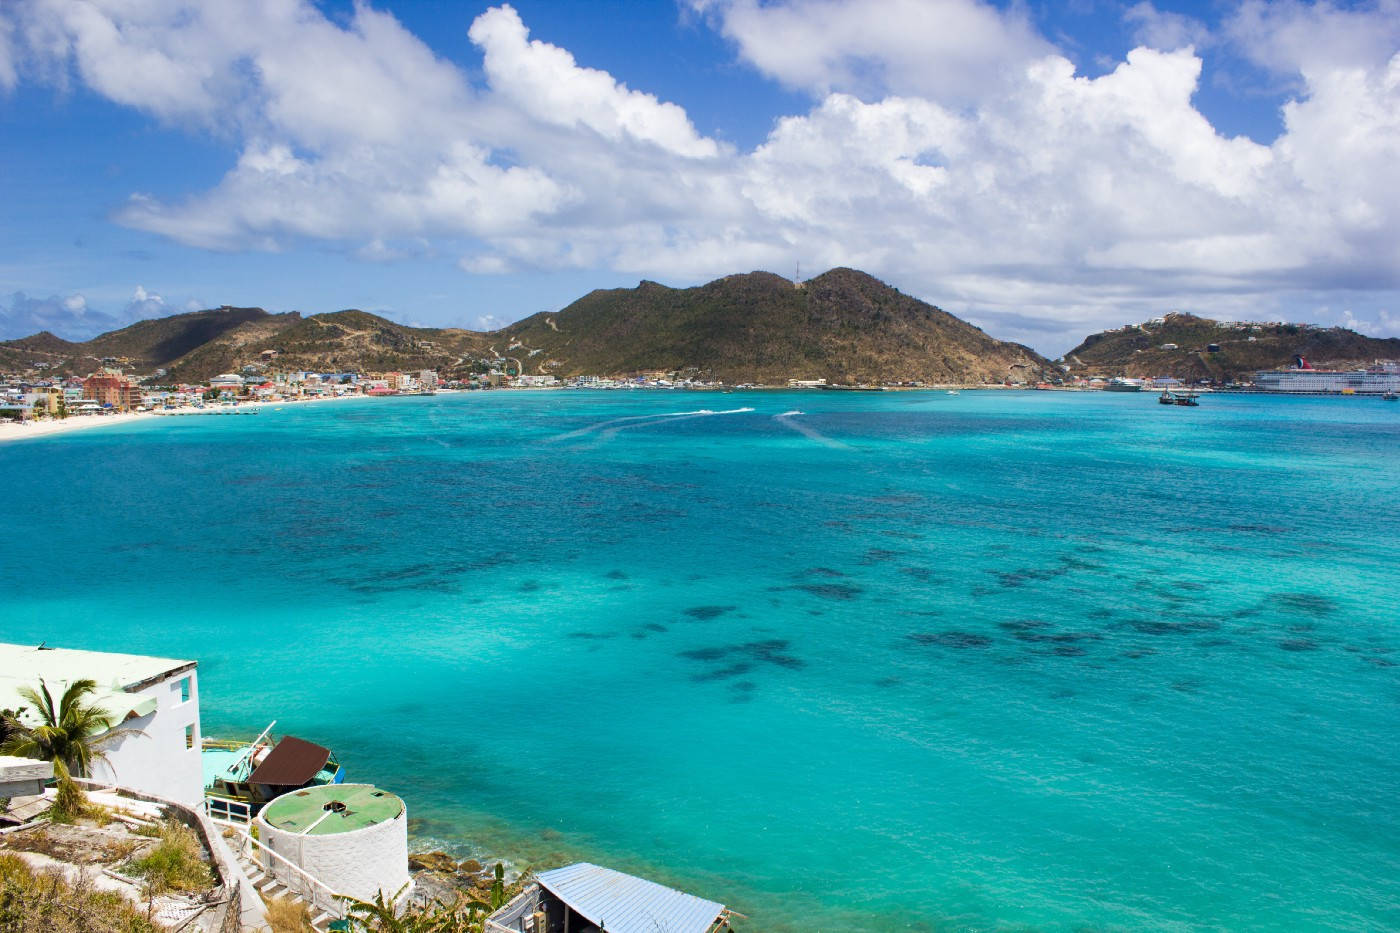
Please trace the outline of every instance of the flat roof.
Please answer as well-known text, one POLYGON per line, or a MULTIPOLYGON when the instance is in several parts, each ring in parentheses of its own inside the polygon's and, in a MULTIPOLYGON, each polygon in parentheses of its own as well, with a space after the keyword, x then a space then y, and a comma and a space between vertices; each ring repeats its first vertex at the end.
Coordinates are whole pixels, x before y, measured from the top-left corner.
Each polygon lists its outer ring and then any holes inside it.
POLYGON ((157 709, 156 697, 134 697, 133 692, 177 674, 197 667, 194 661, 104 652, 0 643, 0 708, 25 708, 25 722, 37 722, 37 712, 30 703, 19 695, 20 689, 27 687, 38 689, 43 679, 56 704, 69 685, 78 680, 91 679, 98 685, 91 701, 111 715, 114 727, 129 718, 148 715, 157 709))
POLYGON ((389 821, 403 814, 405 809, 401 798, 370 785, 328 784, 301 789, 276 798, 261 811, 260 818, 273 827, 289 833, 309 835, 327 835, 354 831, 389 821))
POLYGON ((11 756, 0 755, 0 783, 11 781, 15 782, 31 780, 49 780, 53 775, 53 764, 47 761, 11 756))
POLYGON ((127 654, 0 643, 0 696, 4 695, 5 685, 12 682, 19 686, 36 685, 41 678, 61 694, 63 686, 80 679, 93 679, 100 689, 135 690, 197 665, 195 661, 127 654))

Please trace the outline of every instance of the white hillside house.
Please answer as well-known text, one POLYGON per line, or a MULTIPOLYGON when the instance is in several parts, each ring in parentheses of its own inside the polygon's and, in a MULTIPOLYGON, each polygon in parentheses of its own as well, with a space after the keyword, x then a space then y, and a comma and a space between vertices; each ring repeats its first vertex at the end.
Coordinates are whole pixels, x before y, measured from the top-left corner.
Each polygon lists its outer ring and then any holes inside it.
POLYGON ((93 778, 197 807, 203 799, 196 661, 0 643, 0 708, 27 707, 21 718, 30 725, 38 722, 37 711, 17 694, 22 687, 38 688, 42 678, 57 705, 68 686, 81 679, 95 680, 98 690, 88 698, 111 714, 115 727, 140 731, 101 746, 109 760, 95 765, 93 778))

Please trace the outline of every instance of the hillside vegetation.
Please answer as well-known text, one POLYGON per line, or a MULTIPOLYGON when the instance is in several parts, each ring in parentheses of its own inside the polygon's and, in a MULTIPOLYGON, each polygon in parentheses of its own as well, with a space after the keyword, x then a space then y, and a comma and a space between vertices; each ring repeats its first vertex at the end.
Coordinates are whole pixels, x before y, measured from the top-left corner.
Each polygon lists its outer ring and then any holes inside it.
POLYGON ((141 376, 163 370, 160 381, 197 382, 259 361, 265 351, 276 351, 265 365, 276 370, 367 371, 434 369, 449 376, 480 368, 485 361, 508 358, 510 371, 560 376, 629 374, 641 371, 679 372, 728 383, 784 383, 788 378, 823 379, 836 383, 970 383, 1037 380, 1053 367, 1026 347, 996 340, 968 323, 853 269, 835 269, 798 286, 780 276, 759 272, 726 277, 696 288, 677 289, 646 281, 635 288, 594 291, 559 312, 539 314, 495 332, 409 327, 357 309, 315 315, 271 314, 259 308, 221 308, 144 321, 79 344, 45 333, 0 344, 0 370, 25 370, 39 363, 55 374, 87 374, 108 358, 141 376))
POLYGON ((1159 322, 1148 322, 1092 335, 1063 357, 1073 374, 1139 377, 1168 375, 1187 380, 1249 381, 1258 370, 1289 368, 1298 354, 1320 369, 1361 369, 1381 359, 1400 359, 1400 339, 1371 338, 1343 328, 1319 328, 1296 324, 1244 323, 1223 325, 1213 320, 1188 314, 1170 314, 1159 322), (1164 349, 1163 344, 1176 344, 1175 348, 1164 349))
POLYGON ((852 384, 891 382, 997 382, 1038 377, 1050 364, 1027 348, 993 339, 972 325, 853 269, 835 269, 798 287, 781 276, 760 272, 731 276, 694 288, 676 289, 645 281, 635 288, 594 291, 557 313, 540 313, 503 329, 512 346, 536 351, 525 369, 564 376, 654 370, 690 372, 729 383, 780 383, 791 377, 852 384))

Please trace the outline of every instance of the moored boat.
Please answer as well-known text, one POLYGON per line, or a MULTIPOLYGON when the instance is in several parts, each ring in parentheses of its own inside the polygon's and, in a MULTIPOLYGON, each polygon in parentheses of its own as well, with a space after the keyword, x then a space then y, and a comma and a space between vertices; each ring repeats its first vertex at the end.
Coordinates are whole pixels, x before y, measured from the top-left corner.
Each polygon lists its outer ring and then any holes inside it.
POLYGON ((1180 406, 1187 407, 1198 407, 1197 394, 1192 392, 1180 393, 1175 393, 1169 390, 1164 390, 1158 399, 1159 404, 1180 406))
POLYGON ((267 803, 285 793, 311 786, 344 783, 344 768, 328 748, 293 736, 284 736, 274 743, 269 738, 271 724, 260 736, 251 743, 228 742, 206 739, 202 744, 202 759, 205 787, 206 808, 212 817, 240 821, 247 821, 267 803))

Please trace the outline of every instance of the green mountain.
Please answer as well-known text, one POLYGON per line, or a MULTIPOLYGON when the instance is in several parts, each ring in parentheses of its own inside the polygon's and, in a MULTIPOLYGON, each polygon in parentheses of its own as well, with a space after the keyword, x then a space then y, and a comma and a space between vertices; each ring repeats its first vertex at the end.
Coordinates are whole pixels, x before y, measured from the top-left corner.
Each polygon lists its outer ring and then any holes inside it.
POLYGON ((1091 335, 1063 357, 1073 375, 1136 376, 1173 376, 1185 380, 1248 381, 1259 370, 1288 368, 1299 354, 1318 369, 1354 369, 1367 367, 1380 359, 1400 359, 1400 339, 1368 337, 1344 328, 1321 328, 1299 324, 1238 322, 1219 322, 1189 314, 1175 313, 1156 320, 1091 335))
POLYGON ((230 308, 226 307, 145 320, 80 343, 69 342, 46 332, 17 340, 0 342, 0 366, 8 370, 40 366, 50 372, 63 375, 85 375, 110 360, 127 371, 145 374, 160 369, 170 369, 176 362, 237 332, 255 325, 274 324, 273 331, 279 330, 299 315, 272 315, 259 308, 230 308))
POLYGON ((131 368, 141 371, 167 366, 183 356, 247 322, 269 318, 269 313, 260 308, 227 308, 190 312, 157 319, 143 320, 124 328, 101 335, 82 345, 84 352, 97 357, 129 360, 131 368))
POLYGON ((790 378, 827 380, 835 383, 932 382, 997 382, 1035 378, 1052 366, 1028 348, 996 340, 970 324, 853 269, 834 269, 799 286, 782 277, 761 272, 730 276, 695 288, 676 289, 645 281, 633 289, 596 290, 557 313, 539 313, 499 332, 508 342, 507 356, 526 348, 525 371, 567 376, 658 370, 693 373, 732 384, 746 382, 781 384, 790 378))
POLYGON ((466 367, 488 347, 487 335, 459 329, 417 328, 402 325, 361 310, 346 310, 307 317, 281 331, 265 343, 266 347, 278 351, 277 368, 322 371, 372 371, 432 369, 451 373, 466 367))
POLYGON ((1037 380, 1054 367, 1027 347, 995 340, 968 323, 855 270, 835 269, 799 285, 767 272, 731 276, 694 288, 676 289, 645 281, 635 288, 594 291, 559 312, 539 314, 498 331, 481 333, 458 329, 408 327, 356 309, 304 317, 297 313, 274 315, 258 308, 221 308, 144 321, 78 344, 46 334, 0 343, 0 370, 24 370, 40 364, 51 373, 86 374, 108 359, 142 376, 162 370, 161 382, 196 382, 252 364, 259 370, 371 371, 434 369, 445 374, 461 374, 505 358, 510 370, 561 376, 626 374, 641 371, 678 372, 728 383, 784 384, 789 378, 822 379, 836 383, 969 383, 1037 380))
POLYGON ((81 345, 63 339, 47 331, 42 331, 29 337, 7 342, 6 346, 11 346, 22 350, 59 355, 80 352, 81 345))

